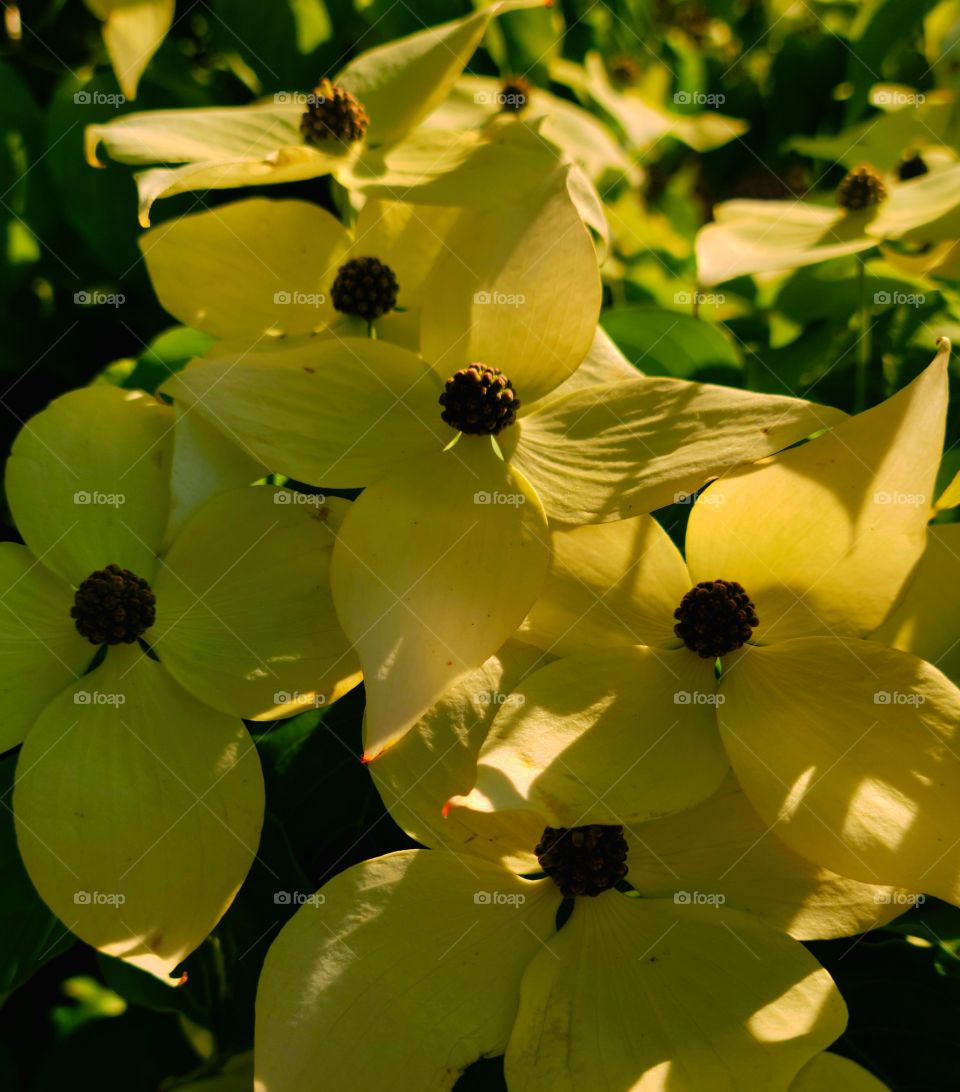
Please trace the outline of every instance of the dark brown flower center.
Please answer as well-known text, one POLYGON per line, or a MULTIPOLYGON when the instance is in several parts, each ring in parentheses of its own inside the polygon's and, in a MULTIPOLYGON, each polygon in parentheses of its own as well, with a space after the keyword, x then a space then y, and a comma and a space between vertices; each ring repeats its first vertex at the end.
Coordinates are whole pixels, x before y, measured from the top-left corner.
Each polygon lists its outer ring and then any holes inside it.
POLYGON ((111 564, 104 569, 96 571, 82 582, 76 592, 71 614, 79 633, 94 645, 132 643, 155 623, 155 597, 148 583, 127 569, 111 564))
POLYGON ((570 828, 546 827, 535 850, 542 869, 556 884, 565 896, 596 896, 613 887, 626 876, 628 847, 620 825, 590 825, 570 828))
POLYGON ((476 363, 456 372, 447 382, 438 402, 444 407, 441 417, 448 425, 464 433, 495 435, 514 422, 521 404, 508 378, 498 369, 476 363))
POLYGON ((528 80, 520 75, 506 81, 501 88, 498 99, 502 112, 511 113, 517 113, 523 110, 529 101, 532 90, 532 86, 528 80))
POLYGON ((361 317, 369 321, 374 321, 393 309, 396 305, 399 287, 396 275, 390 267, 374 257, 352 258, 339 268, 331 292, 333 307, 340 312, 361 317))
POLYGON ((838 187, 836 195, 837 205, 850 211, 860 211, 877 205, 887 197, 887 189, 882 179, 871 165, 862 165, 850 170, 838 187))
POLYGON ((678 620, 673 630, 689 649, 698 653, 701 658, 717 659, 741 647, 750 639, 758 621, 754 605, 741 585, 735 581, 714 580, 700 582, 684 596, 673 616, 678 620))
POLYGON ((369 124, 369 119, 363 107, 353 94, 344 88, 334 84, 328 79, 323 78, 308 98, 307 108, 301 118, 300 129, 306 143, 323 148, 328 148, 331 142, 352 143, 363 138, 369 124))
POLYGON ((929 173, 929 168, 925 161, 919 153, 914 152, 903 158, 899 163, 897 167, 897 176, 900 181, 905 181, 929 173))

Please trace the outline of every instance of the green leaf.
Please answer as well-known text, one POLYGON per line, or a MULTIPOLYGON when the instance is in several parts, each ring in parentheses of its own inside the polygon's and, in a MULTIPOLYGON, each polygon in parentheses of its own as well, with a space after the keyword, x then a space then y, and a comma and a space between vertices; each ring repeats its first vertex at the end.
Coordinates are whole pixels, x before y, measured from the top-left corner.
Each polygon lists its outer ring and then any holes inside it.
POLYGON ((203 354, 216 340, 211 336, 184 326, 177 326, 164 331, 151 340, 146 349, 138 356, 131 372, 119 385, 126 389, 139 389, 153 393, 173 374, 180 371, 191 360, 203 354))
MULTIPOLYGON (((647 374, 672 376, 677 378, 707 380, 705 373, 723 370, 729 382, 729 370, 739 371, 741 363, 736 349, 718 328, 703 320, 672 310, 638 306, 617 308, 604 313, 601 320, 602 326, 637 367, 647 374)), ((708 381, 717 381, 711 374, 708 381)))

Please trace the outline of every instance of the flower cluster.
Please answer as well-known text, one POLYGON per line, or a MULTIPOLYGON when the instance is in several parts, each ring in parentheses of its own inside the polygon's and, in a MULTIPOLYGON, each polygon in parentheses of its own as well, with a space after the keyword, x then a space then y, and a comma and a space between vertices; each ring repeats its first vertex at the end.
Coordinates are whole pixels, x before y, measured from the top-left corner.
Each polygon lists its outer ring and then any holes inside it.
MULTIPOLYGON (((218 925, 255 861, 264 817, 264 782, 250 728, 333 702, 364 682, 364 762, 394 820, 421 846, 349 866, 303 904, 273 941, 259 985, 254 1068, 264 1092, 352 1088, 446 1089, 478 1058, 503 1054, 510 1092, 556 1089, 808 1089, 868 1078, 826 1050, 844 1030, 847 1010, 834 982, 800 941, 849 936, 895 917, 899 897, 923 891, 960 905, 960 699, 955 610, 956 535, 930 524, 946 423, 949 341, 909 385, 854 416, 803 399, 641 374, 601 329, 603 241, 587 158, 535 122, 539 94, 525 78, 507 79, 500 108, 458 125, 450 104, 468 59, 497 15, 535 6, 534 0, 500 0, 471 15, 362 54, 309 92, 247 107, 132 114, 90 129, 88 149, 149 166, 137 177, 144 226, 156 200, 178 193, 332 177, 339 213, 298 197, 243 197, 161 222, 140 237, 153 291, 173 318, 208 337, 208 348, 151 393, 100 383, 61 396, 23 426, 6 467, 6 498, 23 543, 2 546, 4 748, 20 747, 13 804, 20 853, 41 899, 86 943, 167 979, 218 925), (681 498, 689 505, 682 544, 652 515, 681 498)), ((704 283, 817 259, 825 223, 849 254, 892 236, 882 226, 923 181, 885 182, 871 167, 855 166, 839 185, 836 208, 793 211, 811 237, 800 256, 758 241, 749 208, 726 209, 700 236, 704 283)))

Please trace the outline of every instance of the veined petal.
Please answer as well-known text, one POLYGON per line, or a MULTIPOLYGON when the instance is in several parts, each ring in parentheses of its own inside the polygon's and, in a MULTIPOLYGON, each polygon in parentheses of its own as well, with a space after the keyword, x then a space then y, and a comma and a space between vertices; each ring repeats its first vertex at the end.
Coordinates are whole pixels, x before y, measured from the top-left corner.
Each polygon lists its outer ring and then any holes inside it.
POLYGON ((741 275, 793 269, 818 262, 863 251, 876 245, 876 239, 868 234, 869 214, 847 212, 842 209, 811 205, 798 201, 733 200, 715 208, 716 222, 707 225, 697 234, 696 247, 698 275, 701 285, 712 286, 741 275))
MULTIPOLYGON (((447 236, 452 226, 462 215, 461 209, 447 207, 416 205, 396 200, 367 198, 358 216, 350 256, 375 256, 386 262, 394 271, 399 282, 398 307, 419 308, 423 302, 427 277, 447 243, 447 236)), ((383 319, 377 323, 377 334, 383 337, 383 319)), ((390 319, 400 317, 391 314, 390 319)))
POLYGON ((960 764, 956 738, 960 721, 960 691, 932 666, 908 654, 867 641, 809 637, 749 649, 722 678, 719 716, 723 738, 738 780, 762 819, 796 852, 825 867, 868 883, 893 884, 960 902, 960 764))
POLYGON ((344 629, 358 651, 365 679, 367 755, 371 758, 401 737, 453 682, 497 651, 518 627, 542 583, 550 557, 546 521, 535 494, 521 476, 496 456, 487 438, 465 436, 449 451, 404 462, 395 472, 366 489, 345 519, 334 553, 331 577, 335 604, 344 629))
POLYGON ((790 1092, 888 1092, 887 1086, 858 1064, 841 1055, 826 1052, 815 1057, 802 1068, 790 1087, 790 1092))
POLYGON ((446 98, 481 41, 492 18, 501 12, 543 6, 546 0, 500 0, 466 17, 430 27, 398 40, 364 51, 338 73, 335 82, 351 91, 362 103, 371 120, 366 139, 374 146, 394 142, 411 130, 446 98))
POLYGON ((505 1071, 509 1087, 520 1092, 576 1092, 587 1087, 598 1092, 650 1092, 667 1088, 681 1092, 732 1092, 737 1089, 784 1089, 805 1063, 839 1036, 846 1023, 846 1008, 830 976, 799 943, 778 933, 747 914, 716 907, 677 906, 671 902, 632 898, 610 891, 594 899, 578 899, 571 918, 530 965, 523 979, 520 1008, 506 1056, 505 1071))
POLYGON ((454 434, 441 420, 438 399, 443 385, 418 356, 384 341, 358 338, 335 339, 299 338, 249 352, 237 347, 217 348, 163 385, 163 392, 181 401, 248 450, 272 470, 321 487, 346 488, 363 487, 394 467, 400 457, 441 450, 454 434))
POLYGON ((960 601, 947 590, 956 588, 960 579, 960 524, 929 525, 926 548, 900 602, 873 636, 874 640, 907 651, 937 667, 955 683, 960 684, 960 601))
POLYGON ((545 177, 565 168, 559 151, 539 134, 537 126, 512 119, 502 125, 494 125, 480 132, 431 128, 419 128, 407 134, 399 143, 374 151, 365 146, 361 155, 338 163, 335 174, 338 181, 353 192, 390 200, 410 200, 422 205, 467 208, 494 208, 518 199, 532 190, 542 189, 545 177))
POLYGON ((551 566, 540 594, 517 635, 556 655, 567 655, 590 648, 640 644, 676 647, 673 612, 692 585, 685 562, 670 538, 654 518, 644 515, 614 522, 553 531, 551 536, 552 552, 551 566))
POLYGON ((338 875, 318 893, 316 904, 306 903, 280 933, 267 955, 258 989, 255 1052, 257 1086, 275 1092, 318 1092, 333 1088, 388 1088, 403 1092, 441 1092, 452 1088, 461 1071, 479 1058, 504 1052, 509 1037, 524 970, 552 932, 560 895, 551 880, 525 881, 492 864, 440 851, 404 851, 359 864, 338 875))
POLYGON ((479 811, 534 810, 556 827, 570 827, 593 823, 618 824, 641 821, 687 808, 709 797, 722 783, 729 767, 716 729, 714 666, 686 651, 655 650, 642 645, 565 657, 529 676, 503 705, 479 757, 476 788, 453 804, 479 811))
POLYGON ((86 0, 87 7, 103 22, 102 34, 117 81, 127 99, 135 99, 139 80, 153 56, 162 43, 172 23, 174 14, 174 0, 140 0, 132 3, 128 0, 86 0))
POLYGON ((597 326, 591 346, 586 356, 573 374, 552 392, 554 397, 587 387, 635 379, 644 374, 622 352, 613 340, 602 327, 597 326))
POLYGON ((305 201, 251 198, 165 222, 142 236, 139 241, 155 292, 162 306, 183 324, 218 336, 257 335, 268 331, 289 334, 306 334, 336 316, 329 299, 331 285, 350 242, 349 233, 329 212, 305 201))
POLYGON ((538 190, 491 209, 464 213, 452 230, 424 289, 422 342, 424 355, 444 378, 473 361, 499 368, 510 378, 522 404, 530 404, 549 393, 573 373, 589 351, 595 335, 601 300, 601 284, 595 247, 567 190, 566 170, 556 170, 538 190))
POLYGON ((243 444, 242 437, 228 436, 191 408, 175 402, 174 407, 175 421, 170 489, 171 493, 169 518, 166 530, 165 545, 169 544, 194 512, 213 497, 241 486, 250 485, 266 477, 269 472, 243 444))
POLYGON ((43 899, 68 927, 89 944, 163 978, 204 939, 232 901, 255 856, 263 814, 263 784, 255 747, 241 722, 202 705, 180 688, 160 666, 133 647, 111 649, 103 665, 55 697, 34 725, 19 756, 14 801, 18 844, 30 877, 43 899))
POLYGON ((165 667, 189 693, 223 712, 256 720, 271 720, 331 702, 359 681, 358 662, 336 619, 329 586, 329 567, 336 531, 350 505, 342 499, 311 496, 265 486, 235 490, 212 499, 189 521, 164 558, 154 585, 158 617, 147 638, 165 667))
POLYGON ((28 420, 16 438, 6 469, 6 496, 18 530, 38 560, 69 582, 77 585, 95 571, 113 563, 128 568, 144 579, 151 579, 169 510, 169 483, 173 429, 173 412, 150 396, 103 385, 70 391, 28 420))
POLYGON ((4 542, 0 547, 0 695, 4 712, 0 734, 0 753, 19 744, 48 702, 69 682, 79 677, 93 658, 95 648, 78 633, 70 612, 73 602, 73 591, 67 583, 40 564, 24 546, 4 542))
POLYGON ((520 874, 540 871, 533 851, 542 833, 543 821, 531 813, 474 813, 458 808, 445 815, 444 804, 457 794, 469 792, 476 778, 477 756, 495 716, 525 674, 547 658, 538 650, 511 640, 484 664, 455 681, 402 739, 382 753, 368 768, 391 817, 415 840, 431 848, 446 848, 500 862, 520 874))
POLYGON ((686 555, 693 580, 731 579, 742 584, 756 606, 760 623, 753 636, 761 642, 820 633, 865 635, 878 627, 903 589, 924 548, 927 522, 942 448, 947 396, 946 368, 949 349, 945 349, 915 381, 882 404, 844 422, 807 445, 785 452, 758 468, 744 468, 722 477, 697 501, 687 530, 686 555))
POLYGON ((662 507, 699 489, 712 477, 736 465, 764 457, 842 419, 840 411, 792 398, 767 395, 660 377, 640 377, 633 380, 599 385, 549 399, 504 433, 505 450, 510 450, 515 464, 533 482, 551 519, 564 523, 608 522, 662 507))
MULTIPOLYGON (((799 940, 825 939, 862 933, 887 923, 913 905, 915 898, 909 891, 850 880, 818 866, 793 852, 761 821, 732 775, 715 795, 687 811, 632 827, 626 832, 630 845, 628 881, 645 897, 671 898, 679 904, 714 903, 756 914, 770 926, 799 940)), ((773 712, 769 724, 777 723, 773 712)))
POLYGON ((110 158, 132 164, 165 164, 137 174, 141 225, 148 226, 151 206, 158 198, 192 190, 227 188, 303 180, 329 173, 357 156, 357 149, 341 146, 327 152, 305 145, 298 126, 305 108, 302 96, 280 94, 268 101, 242 106, 151 111, 124 115, 104 125, 89 126, 84 134, 87 160, 99 167, 97 155, 101 145, 110 158))

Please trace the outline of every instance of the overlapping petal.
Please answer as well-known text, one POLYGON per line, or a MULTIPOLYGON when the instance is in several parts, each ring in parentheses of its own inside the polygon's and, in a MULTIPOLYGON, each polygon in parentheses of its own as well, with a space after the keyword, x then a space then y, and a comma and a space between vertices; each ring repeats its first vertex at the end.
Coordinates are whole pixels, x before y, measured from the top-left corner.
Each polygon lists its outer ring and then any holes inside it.
POLYGON ((786 1088, 803 1066, 844 1031, 846 1007, 828 974, 801 945, 766 926, 750 915, 718 907, 680 907, 662 900, 634 899, 612 892, 595 899, 579 899, 569 921, 535 957, 523 979, 520 1008, 504 1064, 508 1086, 520 1092, 576 1092, 583 1088, 612 1092, 624 1090, 786 1088))
POLYGON ((692 584, 681 554, 661 526, 650 516, 643 515, 609 523, 553 531, 551 568, 539 596, 520 629, 519 636, 559 656, 591 648, 640 644, 676 647, 678 640, 674 634, 674 611, 692 584))
POLYGON ((694 580, 733 579, 744 587, 756 605, 760 624, 753 635, 759 642, 821 632, 863 636, 877 628, 904 587, 925 546, 926 527, 942 448, 947 395, 948 346, 916 380, 884 403, 842 423, 809 444, 781 454, 759 468, 737 470, 714 483, 696 503, 687 531, 687 562, 694 580))
POLYGON ((495 716, 523 676, 547 657, 532 647, 511 641, 482 665, 456 681, 404 737, 381 754, 368 768, 391 816, 413 839, 430 848, 445 848, 499 862, 521 874, 540 870, 533 852, 542 832, 542 821, 530 813, 475 813, 461 808, 445 813, 445 805, 452 796, 470 791, 476 778, 477 757, 495 716))
POLYGON ((261 976, 257 1000, 256 1081, 271 1092, 316 1092, 333 1087, 390 1088, 408 1092, 450 1089, 461 1071, 482 1056, 503 1053, 509 1038, 524 969, 553 931, 559 895, 551 881, 525 881, 492 864, 439 851, 405 851, 362 863, 334 878, 320 891, 318 905, 304 904, 272 945, 261 976))
POLYGON ((209 502, 189 521, 164 558, 153 587, 157 598, 157 619, 147 637, 165 667, 187 691, 217 710, 252 719, 274 719, 331 702, 359 681, 358 663, 337 621, 329 586, 330 559, 337 531, 350 504, 338 498, 314 497, 269 487, 252 487, 225 493, 209 502))
POLYGON ((218 347, 166 383, 163 391, 184 403, 230 437, 242 438, 244 446, 272 470, 318 486, 333 488, 361 488, 394 467, 400 457, 438 451, 454 437, 450 428, 441 421, 438 400, 442 385, 435 373, 416 355, 383 341, 357 338, 326 340, 309 338, 289 339, 269 348, 218 347))
POLYGON ((711 795, 721 785, 729 765, 716 731, 714 666, 684 650, 671 651, 631 645, 565 657, 531 675, 512 693, 496 720, 479 759, 476 788, 455 804, 480 811, 529 809, 541 813, 553 826, 570 827, 592 823, 620 824, 650 819, 690 807, 711 795))
POLYGON ((213 929, 243 881, 256 852, 263 812, 263 783, 254 744, 240 721, 206 707, 181 689, 160 666, 133 647, 111 650, 104 664, 52 700, 29 733, 19 757, 13 803, 20 851, 36 890, 64 924, 89 944, 162 977, 168 974, 213 929))
POLYGON ((487 211, 464 213, 450 233, 424 289, 422 350, 443 378, 475 360, 502 370, 510 378, 522 404, 529 405, 550 392, 575 371, 593 343, 601 300, 601 284, 594 245, 568 192, 566 171, 556 171, 535 191, 487 211))
POLYGON ((726 701, 718 709, 723 739, 737 778, 759 815, 794 851, 827 868, 868 883, 893 884, 958 902, 960 895, 960 749, 956 740, 960 719, 960 690, 935 668, 909 654, 867 641, 809 637, 748 649, 723 676, 720 689, 726 701))
POLYGON ((800 400, 657 377, 643 377, 628 381, 594 386, 546 400, 504 435, 505 449, 536 488, 551 519, 570 524, 612 521, 665 506, 703 486, 710 478, 740 464, 769 455, 844 418, 840 411, 800 400))
MULTIPOLYGON (((909 908, 915 900, 909 891, 844 878, 797 855, 778 838, 775 830, 764 825, 733 777, 729 777, 717 793, 688 811, 631 827, 626 834, 630 845, 628 881, 646 898, 663 897, 680 903, 713 902, 755 914, 773 928, 802 940, 848 936, 880 927, 909 908)), ((770 714, 770 725, 776 724, 776 713, 770 714)))
POLYGON ((0 547, 0 693, 4 710, 0 735, 0 753, 19 744, 36 718, 51 699, 71 681, 79 677, 93 658, 95 648, 78 633, 70 613, 73 602, 73 591, 66 582, 39 563, 24 546, 4 542, 0 547))
POLYGON ((960 523, 929 526, 926 548, 901 601, 873 636, 876 641, 899 648, 933 664, 954 682, 960 685, 960 600, 951 592, 957 585, 960 568, 960 523))
POLYGON ((358 651, 366 685, 367 753, 371 758, 400 737, 459 676, 480 665, 502 645, 517 628, 540 587, 547 568, 549 549, 545 517, 536 497, 522 476, 498 458, 487 438, 465 437, 450 451, 405 461, 394 473, 369 486, 353 506, 339 534, 331 575, 334 599, 344 630, 358 651))
POLYGON ((148 580, 153 574, 168 515, 173 411, 148 395, 104 385, 72 391, 26 422, 15 441, 6 468, 6 496, 18 530, 38 560, 69 582, 77 585, 95 571, 115 563, 148 580))
POLYGON ((140 244, 155 292, 164 308, 186 325, 221 337, 263 333, 306 334, 335 317, 330 297, 330 287, 351 241, 348 231, 329 213, 311 202, 251 198, 165 222, 140 237, 140 244))

